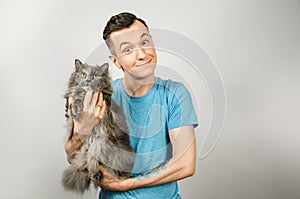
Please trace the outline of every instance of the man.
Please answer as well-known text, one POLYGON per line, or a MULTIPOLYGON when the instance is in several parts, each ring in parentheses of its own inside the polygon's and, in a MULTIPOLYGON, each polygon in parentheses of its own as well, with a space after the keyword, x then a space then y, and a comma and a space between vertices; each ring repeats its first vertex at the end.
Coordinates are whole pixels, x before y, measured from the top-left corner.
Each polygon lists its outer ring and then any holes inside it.
MULTIPOLYGON (((154 73, 157 61, 157 57, 153 42, 146 23, 131 13, 121 13, 110 18, 103 32, 103 37, 111 52, 110 58, 116 67, 124 71, 124 77, 113 82, 114 93, 112 97, 121 107, 126 117, 130 135, 130 143, 136 153, 136 158, 131 178, 121 181, 115 178, 100 165, 99 169, 104 176, 100 184, 101 190, 98 198, 133 198, 170 199, 181 198, 178 192, 177 181, 193 175, 195 170, 196 152, 196 145, 194 133, 194 128, 198 123, 189 93, 183 84, 169 80, 165 80, 155 77, 154 73)), ((79 149, 86 138, 91 133, 92 129, 103 117, 106 106, 102 93, 95 93, 87 92, 84 102, 84 110, 79 120, 74 121, 73 137, 65 144, 68 160, 72 159, 73 152, 79 149)))

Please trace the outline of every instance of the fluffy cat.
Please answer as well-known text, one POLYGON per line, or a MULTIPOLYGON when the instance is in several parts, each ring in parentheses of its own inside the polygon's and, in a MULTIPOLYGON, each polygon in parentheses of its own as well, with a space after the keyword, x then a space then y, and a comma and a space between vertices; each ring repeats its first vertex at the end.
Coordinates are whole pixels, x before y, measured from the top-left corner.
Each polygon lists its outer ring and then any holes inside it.
POLYGON ((90 90, 94 92, 99 91, 103 92, 103 98, 107 104, 106 108, 105 115, 101 122, 94 127, 91 134, 84 143, 80 150, 76 151, 74 158, 71 160, 71 164, 64 170, 62 178, 62 183, 66 190, 70 190, 80 192, 82 193, 89 189, 91 181, 94 185, 97 188, 101 180, 101 174, 97 166, 101 165, 105 167, 109 172, 120 179, 129 177, 134 161, 135 156, 129 142, 128 131, 125 119, 121 109, 111 98, 112 91, 111 80, 108 71, 108 64, 106 63, 101 66, 91 66, 87 64, 82 64, 80 60, 76 59, 75 62, 75 70, 71 75, 67 92, 65 93, 66 104, 67 132, 67 139, 71 138, 73 130, 73 120, 79 118, 83 107, 83 102, 86 92, 90 90), (72 103, 69 103, 70 96, 72 99, 72 103))

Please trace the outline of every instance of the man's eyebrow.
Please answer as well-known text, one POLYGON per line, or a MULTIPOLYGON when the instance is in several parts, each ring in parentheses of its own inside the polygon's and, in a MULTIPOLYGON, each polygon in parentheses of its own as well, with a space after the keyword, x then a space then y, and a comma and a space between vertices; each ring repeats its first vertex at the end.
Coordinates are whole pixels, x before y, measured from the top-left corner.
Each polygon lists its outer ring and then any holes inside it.
POLYGON ((140 38, 144 37, 145 36, 149 36, 149 34, 147 33, 143 33, 140 38))
POLYGON ((129 44, 129 42, 122 42, 120 45, 120 50, 122 46, 122 45, 129 44))
MULTIPOLYGON (((129 44, 131 42, 122 42, 120 45, 120 50, 122 46, 122 45, 129 44)), ((145 36, 149 36, 149 34, 148 33, 144 33, 139 37, 141 38, 145 36)))

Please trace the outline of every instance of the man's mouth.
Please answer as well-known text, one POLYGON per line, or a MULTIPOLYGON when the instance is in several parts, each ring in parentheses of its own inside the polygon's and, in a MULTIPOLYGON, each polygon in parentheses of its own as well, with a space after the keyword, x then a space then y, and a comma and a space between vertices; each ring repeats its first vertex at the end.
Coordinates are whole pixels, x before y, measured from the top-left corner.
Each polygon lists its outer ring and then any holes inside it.
POLYGON ((151 63, 152 59, 151 59, 146 62, 142 64, 137 65, 136 67, 142 67, 146 65, 151 63))

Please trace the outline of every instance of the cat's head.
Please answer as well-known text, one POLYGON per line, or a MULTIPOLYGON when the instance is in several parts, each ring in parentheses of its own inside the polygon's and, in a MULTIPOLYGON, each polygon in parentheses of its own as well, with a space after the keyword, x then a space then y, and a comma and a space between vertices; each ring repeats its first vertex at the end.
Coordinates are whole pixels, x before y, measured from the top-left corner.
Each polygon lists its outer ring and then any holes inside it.
POLYGON ((75 70, 74 86, 85 87, 86 87, 94 91, 110 90, 109 92, 111 92, 110 86, 111 86, 110 79, 108 72, 108 67, 110 66, 106 63, 100 66, 93 66, 86 64, 82 64, 82 63, 79 59, 75 59, 75 66, 76 72, 75 70))

